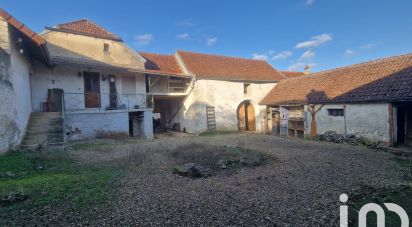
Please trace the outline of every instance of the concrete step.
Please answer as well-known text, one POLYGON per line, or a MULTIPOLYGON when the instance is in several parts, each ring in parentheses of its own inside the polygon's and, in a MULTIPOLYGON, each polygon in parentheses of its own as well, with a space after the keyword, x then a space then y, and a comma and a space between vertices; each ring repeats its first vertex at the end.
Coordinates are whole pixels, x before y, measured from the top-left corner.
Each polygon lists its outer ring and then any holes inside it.
POLYGON ((38 148, 39 146, 46 147, 51 144, 60 146, 60 145, 64 144, 64 120, 63 120, 60 112, 37 112, 31 114, 29 121, 28 126, 25 137, 21 144, 22 148, 38 148))
POLYGON ((23 144, 19 146, 23 149, 32 150, 34 150, 38 148, 39 148, 40 145, 39 144, 25 145, 23 145, 23 144))
POLYGON ((36 121, 38 122, 30 122, 29 121, 28 126, 43 126, 43 127, 47 126, 51 126, 55 125, 62 124, 62 122, 55 122, 51 121, 41 122, 36 121))
POLYGON ((51 134, 63 134, 64 132, 62 128, 58 129, 60 128, 52 129, 41 129, 43 128, 33 129, 31 128, 26 131, 26 135, 34 135, 51 134))
POLYGON ((63 128, 45 128, 39 127, 33 128, 34 127, 30 128, 25 132, 28 134, 34 134, 51 133, 63 133, 63 128))
POLYGON ((31 116, 37 117, 38 116, 61 116, 61 112, 33 112, 32 111, 31 116))
POLYGON ((55 133, 57 134, 47 134, 31 135, 26 135, 24 139, 25 140, 43 140, 56 139, 60 139, 64 138, 64 137, 63 133, 57 133, 59 134, 55 133))

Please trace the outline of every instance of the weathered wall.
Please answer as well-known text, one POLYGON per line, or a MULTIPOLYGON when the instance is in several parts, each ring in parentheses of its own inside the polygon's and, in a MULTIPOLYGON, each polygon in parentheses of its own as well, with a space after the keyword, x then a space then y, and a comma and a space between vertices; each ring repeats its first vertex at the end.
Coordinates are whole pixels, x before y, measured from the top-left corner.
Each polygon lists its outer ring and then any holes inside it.
MULTIPOLYGON (((80 140, 94 138, 104 136, 102 137, 119 136, 119 135, 128 137, 129 133, 129 113, 126 111, 112 111, 105 113, 75 113, 65 114, 64 124, 65 124, 66 139, 69 141, 80 140)), ((148 110, 143 113, 144 118, 143 121, 143 125, 141 134, 144 138, 149 139, 153 139, 152 114, 152 110, 148 110)))
POLYGON ((103 133, 107 134, 111 133, 116 134, 121 134, 128 135, 129 129, 128 112, 118 112, 116 113, 112 112, 110 113, 94 113, 66 114, 64 121, 66 132, 67 137, 66 137, 68 141, 79 140, 91 138, 95 138, 103 133))
MULTIPOLYGON (((389 104, 385 103, 378 103, 376 104, 358 104, 324 105, 320 111, 316 114, 317 128, 318 135, 324 133, 327 131, 335 131, 341 134, 347 133, 348 134, 355 134, 374 141, 380 141, 388 143, 390 142, 389 122, 389 104), (340 109, 346 107, 345 116, 328 116, 328 109, 340 109)), ((307 106, 305 106, 305 134, 310 135, 311 115, 307 110, 307 106)), ((316 110, 320 106, 316 105, 316 110)))
POLYGON ((6 21, 0 20, 0 103, 0 152, 3 152, 16 146, 20 143, 24 135, 31 111, 31 107, 30 70, 30 63, 23 54, 20 53, 13 40, 18 40, 16 36, 9 27, 6 21))
MULTIPOLYGON (((33 74, 31 78, 32 90, 32 102, 34 111, 40 111, 41 102, 47 101, 47 90, 53 88, 58 88, 63 89, 66 94, 65 97, 66 108, 80 107, 84 108, 84 78, 78 75, 79 72, 85 71, 100 72, 100 91, 102 95, 102 108, 109 100, 109 82, 108 75, 116 75, 116 86, 118 94, 123 94, 122 89, 122 76, 130 76, 135 77, 136 83, 136 94, 146 94, 145 81, 144 74, 138 74, 120 73, 111 71, 88 68, 76 67, 60 65, 56 67, 52 70, 45 67, 39 63, 35 63, 33 66, 33 74), (104 82, 101 75, 105 75, 105 80, 104 82)), ((129 95, 130 100, 139 96, 129 95)), ((126 104, 128 100, 120 100, 126 104)))
POLYGON ((62 32, 46 30, 42 36, 49 44, 50 51, 54 54, 59 54, 69 55, 73 58, 81 58, 94 60, 116 66, 126 67, 129 68, 144 69, 144 59, 132 49, 122 42, 115 41, 111 40, 80 35, 62 32), (103 48, 105 43, 110 44, 110 53, 108 54, 104 53, 103 48))
POLYGON ((172 126, 174 122, 180 122, 182 130, 184 128, 191 133, 200 133, 207 130, 206 113, 206 105, 215 106, 216 126, 217 130, 229 130, 238 131, 237 115, 237 109, 240 103, 248 99, 252 104, 255 110, 256 124, 256 131, 265 131, 266 107, 258 104, 261 100, 277 83, 251 83, 247 94, 244 94, 243 82, 236 82, 213 80, 199 80, 195 82, 193 90, 184 101, 182 107, 179 109, 179 104, 173 105, 172 106, 171 114, 179 110, 176 116, 172 121, 172 126))

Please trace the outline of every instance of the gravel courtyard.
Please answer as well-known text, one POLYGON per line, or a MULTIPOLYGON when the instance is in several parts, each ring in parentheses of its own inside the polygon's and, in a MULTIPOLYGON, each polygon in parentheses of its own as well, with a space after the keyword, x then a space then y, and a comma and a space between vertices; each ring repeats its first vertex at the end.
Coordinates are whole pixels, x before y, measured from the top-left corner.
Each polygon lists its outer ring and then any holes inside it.
POLYGON ((133 145, 120 146, 115 150, 108 148, 83 153, 79 158, 88 161, 101 161, 116 160, 127 165, 129 170, 125 178, 121 180, 121 186, 113 196, 110 209, 93 218, 90 224, 153 225, 194 225, 198 226, 235 225, 323 226, 338 226, 339 208, 339 194, 345 193, 349 194, 349 199, 360 196, 369 191, 378 191, 396 188, 407 183, 405 173, 394 163, 392 154, 357 146, 341 145, 302 140, 283 139, 267 135, 249 134, 232 134, 223 136, 170 139, 133 145), (261 152, 278 160, 261 166, 240 169, 233 174, 214 176, 208 178, 192 179, 172 174, 171 169, 175 165, 168 154, 178 147, 188 144, 197 144, 248 148, 261 152))
POLYGON ((169 138, 145 142, 115 142, 111 143, 96 141, 95 145, 81 146, 68 152, 69 155, 84 164, 91 163, 101 165, 119 165, 125 168, 125 172, 115 185, 115 189, 101 207, 90 209, 86 212, 50 207, 34 220, 40 224, 57 225, 64 223, 72 225, 90 225, 97 226, 108 225, 137 226, 157 225, 202 226, 237 226, 241 225, 278 226, 337 226, 339 222, 339 195, 346 192, 349 196, 349 206, 352 199, 359 198, 372 191, 384 191, 396 189, 410 183, 410 170, 403 168, 394 161, 395 156, 389 153, 358 146, 343 145, 304 140, 278 138, 270 135, 252 134, 231 134, 219 136, 178 138, 169 138), (178 154, 180 148, 192 149, 194 153, 208 157, 203 153, 202 147, 239 147, 256 151, 269 158, 265 164, 227 171, 205 178, 194 179, 173 174, 172 169, 177 163, 172 154, 178 154))

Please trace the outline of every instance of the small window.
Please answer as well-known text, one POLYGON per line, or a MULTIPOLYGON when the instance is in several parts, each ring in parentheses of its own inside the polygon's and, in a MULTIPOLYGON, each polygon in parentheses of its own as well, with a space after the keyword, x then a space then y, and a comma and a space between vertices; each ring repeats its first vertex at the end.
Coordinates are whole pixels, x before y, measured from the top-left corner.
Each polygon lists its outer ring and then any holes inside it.
POLYGON ((248 89, 250 86, 250 84, 246 83, 244 83, 244 94, 247 94, 248 93, 248 89))
POLYGON ((328 109, 328 115, 331 116, 344 116, 344 109, 328 109))
POLYGON ((108 43, 104 43, 104 53, 106 54, 110 53, 110 45, 108 43))

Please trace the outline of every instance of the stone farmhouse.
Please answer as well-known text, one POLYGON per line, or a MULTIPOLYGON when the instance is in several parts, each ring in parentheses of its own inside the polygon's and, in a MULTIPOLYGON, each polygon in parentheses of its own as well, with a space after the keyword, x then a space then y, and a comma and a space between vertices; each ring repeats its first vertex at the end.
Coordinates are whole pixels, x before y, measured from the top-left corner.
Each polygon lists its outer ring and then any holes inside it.
POLYGON ((129 136, 135 138, 152 139, 157 132, 169 130, 197 134, 211 130, 269 132, 290 136, 308 136, 332 130, 341 133, 352 133, 389 144, 411 144, 411 115, 412 83, 411 74, 412 58, 411 54, 315 73, 291 72, 278 71, 265 61, 181 51, 169 55, 137 52, 126 45, 119 36, 87 19, 83 19, 48 27, 38 35, 4 10, 0 10, 0 152, 20 146, 29 147, 58 144, 74 140, 120 136, 129 136))
POLYGON ((348 66, 307 75, 282 81, 260 102, 273 108, 273 122, 275 134, 284 134, 292 136, 301 136, 305 135, 312 136, 330 131, 334 131, 341 134, 352 134, 362 136, 372 141, 379 141, 389 145, 412 145, 412 54, 401 55, 348 66))

